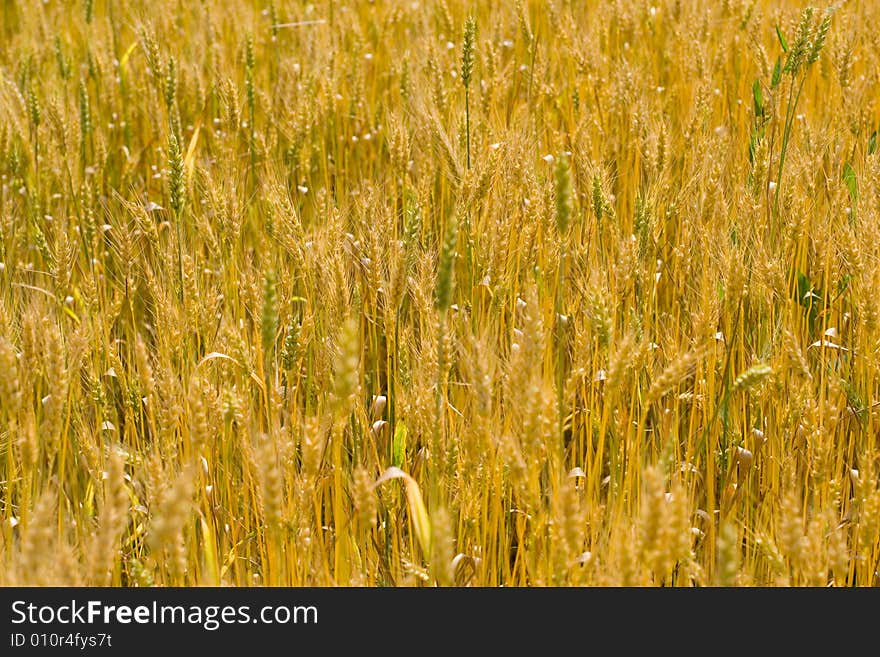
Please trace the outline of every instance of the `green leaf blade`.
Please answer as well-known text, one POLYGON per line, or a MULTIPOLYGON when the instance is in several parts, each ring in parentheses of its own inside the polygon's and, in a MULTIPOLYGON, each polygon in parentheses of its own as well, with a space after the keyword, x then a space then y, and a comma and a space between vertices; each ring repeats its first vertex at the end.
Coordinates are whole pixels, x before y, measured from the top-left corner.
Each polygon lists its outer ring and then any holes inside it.
POLYGON ((782 48, 785 53, 788 53, 789 49, 787 42, 779 26, 776 24, 775 28, 778 39, 782 48))
POLYGON ((842 177, 848 189, 851 200, 854 202, 858 201, 859 194, 857 177, 855 171, 850 163, 846 162, 843 168, 843 175, 842 177))
POLYGON ((782 66, 781 57, 778 57, 776 61, 772 75, 771 84, 771 88, 774 89, 780 84, 782 77, 782 66))
POLYGON ((758 117, 763 117, 764 112, 762 92, 760 82, 757 78, 753 84, 753 99, 756 119, 758 117))

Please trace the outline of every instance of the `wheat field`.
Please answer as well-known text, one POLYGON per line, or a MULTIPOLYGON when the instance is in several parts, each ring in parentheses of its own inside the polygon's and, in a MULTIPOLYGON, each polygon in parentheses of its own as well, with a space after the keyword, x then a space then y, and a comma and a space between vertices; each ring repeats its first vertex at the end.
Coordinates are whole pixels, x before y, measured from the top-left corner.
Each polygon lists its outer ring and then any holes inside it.
POLYGON ((880 297, 880 32, 880 6, 868 0, 845 0, 829 7, 777 0, 487 0, 341 1, 0 0, 0 585, 223 586, 880 586, 880 297))

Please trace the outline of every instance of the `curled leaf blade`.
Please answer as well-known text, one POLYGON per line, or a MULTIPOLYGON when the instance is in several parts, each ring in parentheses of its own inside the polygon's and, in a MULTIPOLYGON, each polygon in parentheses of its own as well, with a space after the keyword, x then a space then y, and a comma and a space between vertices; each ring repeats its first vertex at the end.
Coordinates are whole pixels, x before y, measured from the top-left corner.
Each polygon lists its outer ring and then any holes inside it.
POLYGON ((418 484, 413 477, 399 468, 392 465, 375 481, 375 487, 393 479, 401 479, 404 483, 408 509, 415 531, 417 539, 424 553, 430 555, 431 537, 431 526, 429 516, 418 484))

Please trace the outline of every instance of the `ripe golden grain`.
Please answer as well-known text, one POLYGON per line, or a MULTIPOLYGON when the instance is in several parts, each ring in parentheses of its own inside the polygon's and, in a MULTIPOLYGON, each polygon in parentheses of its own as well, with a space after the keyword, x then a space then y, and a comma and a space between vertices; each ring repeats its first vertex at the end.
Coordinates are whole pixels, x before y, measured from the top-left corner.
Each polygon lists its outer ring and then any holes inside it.
POLYGON ((786 1, 522 2, 349 3, 346 12, 299 21, 297 3, 198 3, 87 3, 5 3, 0 33, 0 453, 0 583, 147 585, 742 585, 872 586, 880 553, 878 464, 880 199, 877 3, 842 2, 833 11, 786 1))

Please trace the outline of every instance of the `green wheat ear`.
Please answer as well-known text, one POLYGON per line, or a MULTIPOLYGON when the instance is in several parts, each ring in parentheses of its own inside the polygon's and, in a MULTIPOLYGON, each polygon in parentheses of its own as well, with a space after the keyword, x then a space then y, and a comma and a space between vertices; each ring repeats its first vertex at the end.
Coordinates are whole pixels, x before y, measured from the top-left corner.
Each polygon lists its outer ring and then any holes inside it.
POLYGON ((806 7, 803 11, 798 26, 796 30, 795 37, 788 51, 788 56, 783 71, 789 73, 793 76, 797 74, 803 62, 804 56, 809 46, 809 41, 811 21, 814 9, 811 7, 806 7))
POLYGON ((80 113, 80 128, 82 137, 84 141, 92 131, 90 105, 88 89, 84 80, 81 80, 78 88, 78 94, 80 113))
POLYGON ((169 170, 169 202, 171 207, 179 216, 185 206, 186 196, 186 184, 184 172, 184 162, 181 147, 177 136, 172 132, 169 136, 169 154, 168 158, 169 170))
POLYGON ((177 81, 176 60, 173 56, 169 56, 166 73, 164 81, 163 91, 166 108, 170 111, 175 102, 177 93, 177 81))
POLYGON ((299 347, 299 337, 301 329, 301 323, 292 321, 287 326, 281 357, 282 368, 287 372, 292 371, 295 365, 299 347))
POLYGON ((470 15, 465 24, 462 54, 461 73, 462 82, 465 88, 469 87, 474 66, 475 39, 476 33, 476 21, 474 17, 470 15))
POLYGON ((764 363, 758 363, 736 377, 732 389, 732 393, 740 390, 747 391, 757 386, 769 377, 773 372, 772 368, 768 365, 764 363))
POLYGON ((175 215, 175 227, 178 253, 179 295, 182 302, 184 295, 183 246, 182 237, 181 220, 186 200, 186 186, 183 157, 179 141, 173 129, 169 136, 169 154, 168 158, 169 174, 169 203, 175 215))
POLYGON ((458 237, 458 231, 457 220, 452 216, 448 221, 441 250, 438 271, 436 291, 436 305, 438 310, 445 312, 450 307, 451 303, 454 281, 454 267, 455 253, 458 237))
POLYGON ((42 117, 42 113, 39 101, 32 81, 28 86, 27 95, 27 109, 30 122, 35 130, 41 123, 42 117))
POLYGON ((261 339, 264 358, 267 361, 271 359, 274 353, 275 336, 278 324, 278 300, 276 286, 276 276, 274 271, 270 269, 266 273, 264 277, 263 292, 263 301, 261 321, 261 339))
POLYGON ((570 166, 568 156, 563 153, 556 159, 555 176, 556 208, 556 223, 558 233, 561 239, 567 234, 572 213, 572 187, 570 166))
POLYGON ((817 61, 820 53, 824 46, 830 29, 832 12, 831 10, 826 10, 824 16, 816 29, 815 29, 811 47, 807 57, 807 66, 811 65, 817 61))
POLYGON ((474 64, 475 41, 476 31, 476 19, 472 16, 467 19, 465 26, 462 54, 461 73, 462 82, 465 89, 465 103, 466 155, 466 159, 467 168, 470 169, 471 163, 470 126, 470 104, 469 99, 470 85, 474 64))

